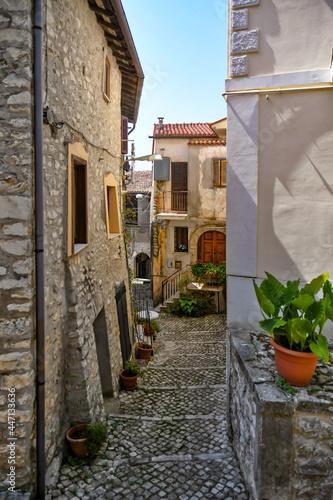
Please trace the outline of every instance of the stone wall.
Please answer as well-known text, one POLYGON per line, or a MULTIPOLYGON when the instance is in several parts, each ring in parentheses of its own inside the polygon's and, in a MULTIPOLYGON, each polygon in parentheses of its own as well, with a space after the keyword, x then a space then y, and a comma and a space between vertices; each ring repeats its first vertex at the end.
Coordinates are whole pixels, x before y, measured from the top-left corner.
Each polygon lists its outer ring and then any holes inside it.
POLYGON ((10 487, 7 475, 10 471, 8 440, 10 431, 8 417, 14 418, 15 455, 15 486, 29 484, 33 467, 32 463, 35 447, 34 422, 34 401, 35 397, 34 380, 34 320, 33 311, 34 301, 33 214, 32 210, 33 184, 32 163, 33 159, 32 112, 32 39, 30 2, 23 0, 13 1, 3 0, 0 7, 0 94, 1 110, 0 133, 0 160, 1 166, 0 199, 1 236, 0 243, 0 288, 1 292, 0 313, 0 491, 10 487), (15 398, 8 398, 9 394, 14 394, 15 398))
POLYGON ((332 364, 326 366, 319 362, 315 373, 308 387, 298 388, 296 395, 291 395, 276 386, 275 381, 277 374, 274 359, 274 352, 269 343, 268 335, 251 333, 240 330, 228 330, 228 409, 229 429, 242 471, 252 498, 260 500, 291 500, 297 498, 312 500, 321 500, 331 498, 333 475, 333 370, 332 364))
MULTIPOLYGON (((115 282, 124 282, 127 289, 127 303, 129 307, 128 279, 122 230, 111 238, 107 235, 104 189, 104 178, 112 172, 117 182, 119 195, 121 190, 120 156, 121 92, 121 74, 100 26, 85 0, 68 0, 61 2, 47 2, 47 39, 44 35, 44 100, 51 113, 50 124, 44 124, 44 199, 46 388, 46 446, 47 466, 60 463, 58 457, 67 452, 64 436, 69 426, 80 421, 89 422, 104 419, 104 409, 93 323, 103 308, 105 315, 111 369, 113 394, 117 397, 119 373, 122 367, 122 358, 115 295, 115 282), (79 143, 88 157, 88 244, 77 253, 69 257, 67 253, 68 193, 68 144, 79 143), (104 53, 109 57, 111 70, 110 103, 103 98, 102 90, 104 53)), ((33 218, 34 204, 32 188, 33 178, 32 95, 32 33, 30 16, 34 2, 19 0, 13 7, 11 2, 2 2, 0 21, 2 83, 1 99, 6 114, 0 133, 4 179, 0 185, 2 226, 0 284, 3 293, 1 303, 0 364, 1 444, 6 436, 8 387, 16 388, 17 460, 16 487, 32 488, 35 480, 35 452, 34 429, 34 295, 33 218)), ((0 458, 0 481, 2 490, 8 469, 5 459, 6 448, 2 446, 0 458)))

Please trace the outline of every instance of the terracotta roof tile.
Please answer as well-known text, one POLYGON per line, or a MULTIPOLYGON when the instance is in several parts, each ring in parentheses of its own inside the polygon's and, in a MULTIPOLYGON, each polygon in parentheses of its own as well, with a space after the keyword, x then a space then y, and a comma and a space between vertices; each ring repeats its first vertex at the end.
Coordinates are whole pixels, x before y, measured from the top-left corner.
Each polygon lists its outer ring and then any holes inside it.
POLYGON ((192 140, 188 142, 188 145, 205 145, 209 146, 222 145, 226 145, 226 141, 223 139, 219 140, 192 140))
POLYGON ((154 124, 154 130, 153 137, 218 137, 213 131, 210 127, 210 123, 182 123, 168 124, 164 123, 160 130, 160 124, 154 124))
POLYGON ((134 182, 129 182, 126 186, 128 192, 136 192, 134 193, 143 192, 149 192, 152 187, 152 171, 150 170, 144 170, 140 171, 134 171, 133 178, 134 182))

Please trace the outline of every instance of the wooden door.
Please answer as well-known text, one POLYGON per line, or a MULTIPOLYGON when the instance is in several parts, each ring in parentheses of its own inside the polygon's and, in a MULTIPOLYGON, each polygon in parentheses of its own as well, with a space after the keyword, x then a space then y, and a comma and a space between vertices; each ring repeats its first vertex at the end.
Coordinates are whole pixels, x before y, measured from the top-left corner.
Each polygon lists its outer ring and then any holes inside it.
POLYGON ((211 262, 215 265, 226 260, 225 251, 225 242, 226 238, 224 234, 216 231, 208 231, 202 235, 199 239, 198 244, 198 259, 200 259, 205 263, 211 262))
POLYGON ((125 362, 130 358, 131 354, 132 348, 129 331, 128 317, 127 310, 126 287, 122 284, 116 291, 116 296, 117 312, 120 334, 120 339, 123 362, 124 369, 125 367, 125 362))

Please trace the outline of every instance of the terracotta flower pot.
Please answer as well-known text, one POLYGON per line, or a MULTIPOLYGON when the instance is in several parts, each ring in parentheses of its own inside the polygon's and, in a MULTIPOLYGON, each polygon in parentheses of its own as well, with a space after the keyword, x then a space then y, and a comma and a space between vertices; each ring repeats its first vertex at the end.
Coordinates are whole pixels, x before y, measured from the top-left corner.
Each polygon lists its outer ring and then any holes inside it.
POLYGON ((142 343, 141 345, 146 347, 140 347, 139 343, 138 346, 138 355, 139 359, 145 359, 150 360, 151 354, 153 350, 153 346, 149 345, 151 344, 142 343))
POLYGON ((120 372, 120 375, 122 386, 125 390, 132 390, 136 388, 137 387, 137 383, 138 375, 133 376, 129 370, 125 369, 120 372))
POLYGON ((66 438, 69 442, 73 453, 79 458, 83 458, 87 456, 87 451, 85 446, 86 440, 86 438, 74 439, 71 436, 77 432, 83 431, 87 426, 89 424, 80 424, 75 426, 68 430, 66 434, 66 438))
POLYGON ((271 338, 270 340, 271 344, 274 348, 276 365, 279 376, 283 377, 286 381, 292 385, 302 387, 308 385, 314 373, 318 360, 318 356, 313 353, 307 353, 294 351, 285 348, 279 345, 271 338))

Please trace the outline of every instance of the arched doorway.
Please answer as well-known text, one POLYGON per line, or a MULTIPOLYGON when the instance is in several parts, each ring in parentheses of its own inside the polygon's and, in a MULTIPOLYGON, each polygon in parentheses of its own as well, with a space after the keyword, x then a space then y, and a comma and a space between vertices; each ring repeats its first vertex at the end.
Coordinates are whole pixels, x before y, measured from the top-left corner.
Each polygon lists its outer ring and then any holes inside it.
POLYGON ((207 231, 201 235, 198 241, 198 259, 200 259, 205 263, 211 262, 216 265, 217 263, 222 262, 226 260, 226 237, 223 233, 216 231, 207 231))
POLYGON ((149 278, 150 270, 150 259, 147 254, 141 253, 136 257, 136 277, 139 278, 145 278, 145 279, 149 278))

